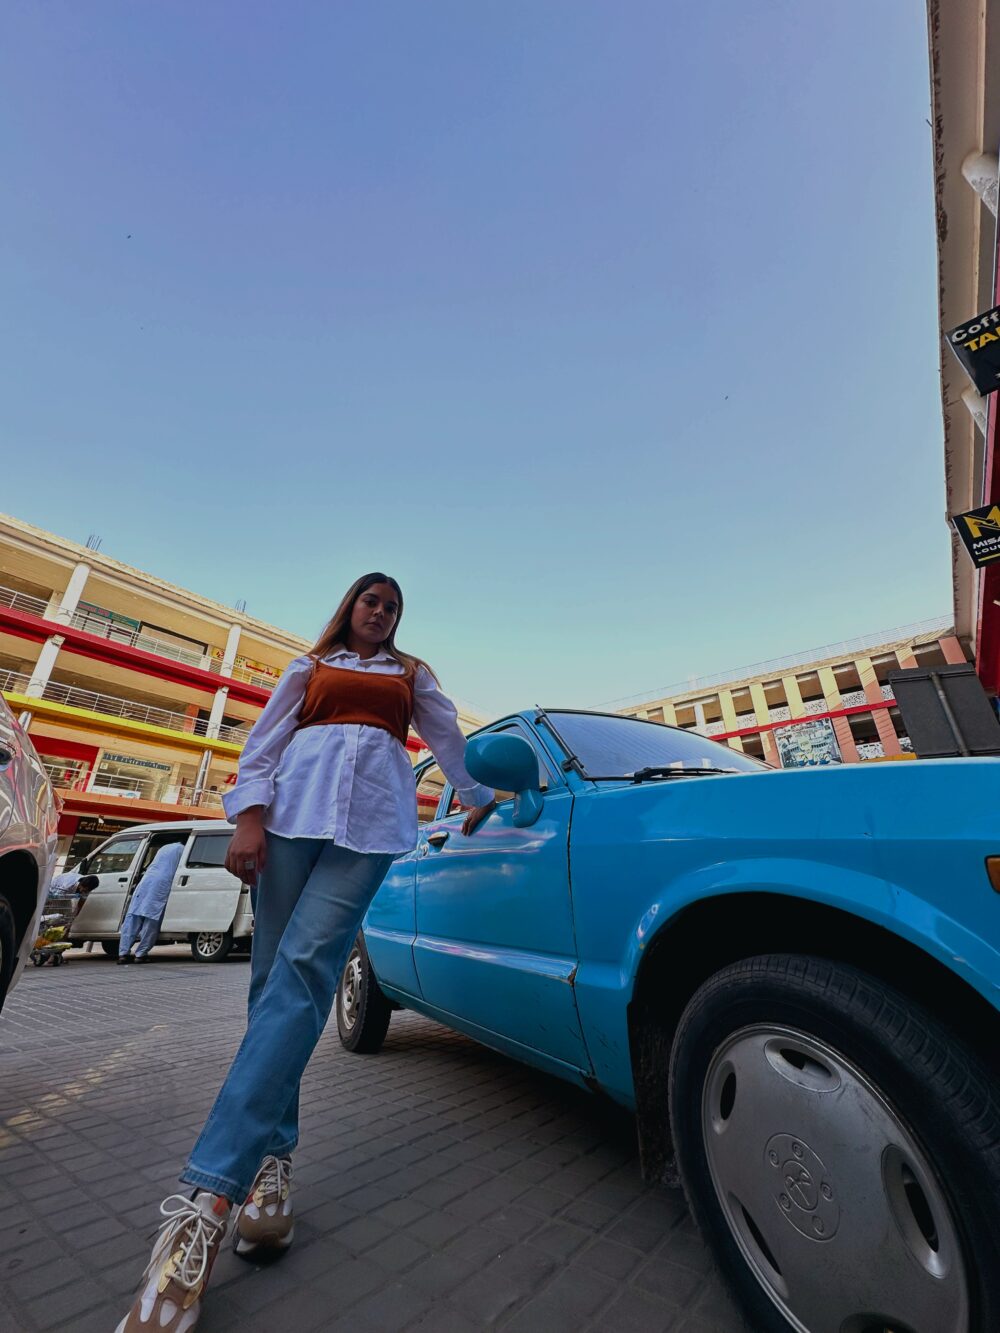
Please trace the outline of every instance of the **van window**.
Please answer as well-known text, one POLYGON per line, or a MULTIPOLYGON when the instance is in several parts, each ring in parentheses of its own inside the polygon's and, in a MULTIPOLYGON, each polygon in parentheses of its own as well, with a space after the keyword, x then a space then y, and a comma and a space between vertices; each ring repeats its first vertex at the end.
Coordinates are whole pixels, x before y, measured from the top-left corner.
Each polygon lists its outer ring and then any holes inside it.
POLYGON ((122 838, 109 843, 99 852, 89 859, 87 873, 98 875, 114 873, 123 873, 127 871, 144 840, 144 836, 122 838))
POLYGON ((226 856, 233 834, 225 832, 199 835, 195 836, 187 858, 187 869, 224 867, 226 856))

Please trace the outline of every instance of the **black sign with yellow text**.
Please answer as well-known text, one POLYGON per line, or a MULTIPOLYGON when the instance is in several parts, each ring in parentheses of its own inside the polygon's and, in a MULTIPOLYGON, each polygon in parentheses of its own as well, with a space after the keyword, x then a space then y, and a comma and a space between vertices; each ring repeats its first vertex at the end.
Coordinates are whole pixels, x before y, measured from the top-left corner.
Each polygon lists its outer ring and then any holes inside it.
POLYGON ((993 504, 953 516, 952 521, 976 567, 980 568, 1000 560, 1000 504, 993 504))
POLYGON ((946 334, 948 344, 972 379, 978 391, 984 395, 1000 389, 1000 306, 987 311, 946 334))

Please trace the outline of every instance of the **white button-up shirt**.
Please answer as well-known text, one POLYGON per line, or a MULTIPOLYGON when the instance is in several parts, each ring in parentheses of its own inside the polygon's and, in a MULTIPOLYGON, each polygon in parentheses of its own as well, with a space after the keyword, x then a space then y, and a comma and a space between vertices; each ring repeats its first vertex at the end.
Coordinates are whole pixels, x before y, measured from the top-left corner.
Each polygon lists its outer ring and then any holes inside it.
MULTIPOLYGON (((237 785, 222 798, 229 821, 252 806, 265 806, 264 828, 282 837, 328 839, 354 851, 399 854, 414 849, 417 839, 416 789, 412 764, 405 748, 395 736, 382 728, 359 724, 316 725, 297 730, 299 713, 312 672, 312 658, 303 656, 291 661, 250 733, 240 759, 237 785)), ((474 782, 464 765, 465 738, 458 724, 456 707, 441 691, 429 670, 419 667, 414 682, 413 725, 466 806, 486 805, 495 792, 474 782)), ((403 666, 383 650, 366 660, 340 646, 321 660, 325 665, 352 671, 403 674, 403 666)))

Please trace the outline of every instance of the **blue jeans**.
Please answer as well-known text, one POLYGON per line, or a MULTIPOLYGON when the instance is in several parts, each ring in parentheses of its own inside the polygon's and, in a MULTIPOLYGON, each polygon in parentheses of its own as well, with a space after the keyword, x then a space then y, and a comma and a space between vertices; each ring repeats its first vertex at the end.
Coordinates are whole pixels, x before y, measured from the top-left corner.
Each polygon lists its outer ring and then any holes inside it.
POLYGON ((137 957, 144 957, 157 942, 161 920, 130 912, 126 916, 121 929, 119 943, 119 956, 126 956, 138 939, 137 957))
POLYGON ((321 839, 288 839, 267 832, 267 859, 254 899, 255 914, 247 1031, 203 1129, 180 1180, 240 1203, 246 1197, 265 1155, 288 1156, 298 1141, 298 1096, 301 1077, 329 1017, 341 973, 369 904, 394 859, 392 855, 354 852, 321 839))

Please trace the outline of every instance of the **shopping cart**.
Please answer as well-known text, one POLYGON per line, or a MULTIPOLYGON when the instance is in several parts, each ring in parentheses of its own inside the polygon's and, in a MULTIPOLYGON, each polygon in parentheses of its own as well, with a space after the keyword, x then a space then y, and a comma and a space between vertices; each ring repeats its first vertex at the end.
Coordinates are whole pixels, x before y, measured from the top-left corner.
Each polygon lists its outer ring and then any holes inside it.
POLYGON ((50 895, 46 902, 46 908, 39 922, 39 932, 30 953, 31 962, 39 968, 49 961, 54 967, 62 964, 64 954, 73 946, 67 937, 70 925, 98 881, 96 876, 83 876, 73 889, 50 895))

